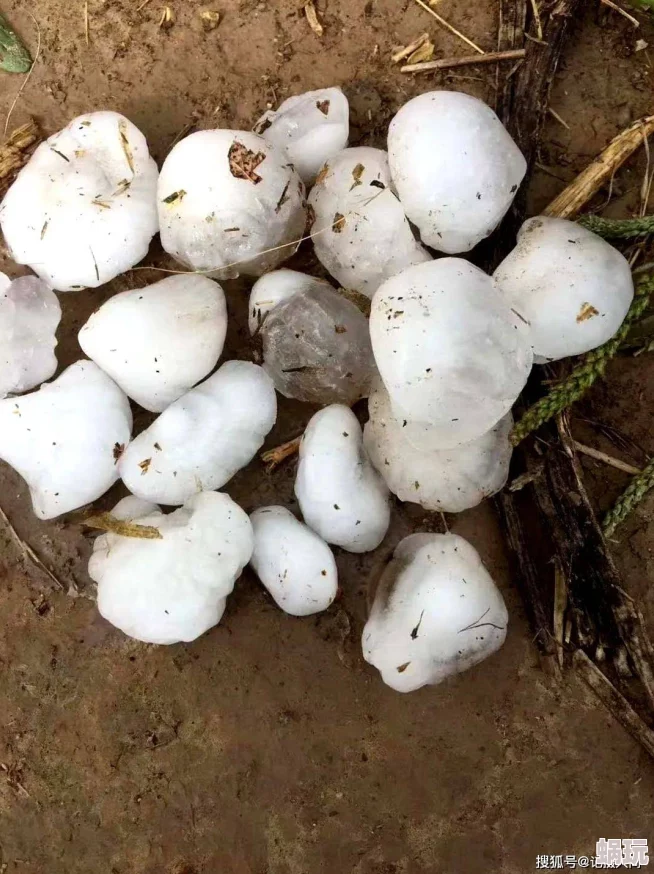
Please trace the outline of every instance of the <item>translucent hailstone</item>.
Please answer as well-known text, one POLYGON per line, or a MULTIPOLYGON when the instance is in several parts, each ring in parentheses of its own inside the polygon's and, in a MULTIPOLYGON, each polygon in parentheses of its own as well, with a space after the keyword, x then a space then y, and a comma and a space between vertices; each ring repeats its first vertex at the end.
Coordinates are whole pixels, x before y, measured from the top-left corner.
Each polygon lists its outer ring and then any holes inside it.
POLYGON ((315 215, 312 231, 316 256, 342 287, 356 290, 371 297, 383 281, 408 266, 430 260, 431 256, 416 240, 399 201, 392 190, 387 153, 382 150, 366 147, 344 149, 329 160, 321 172, 308 199, 315 215))
POLYGON ((440 251, 452 254, 468 251, 493 231, 507 211, 526 172, 525 159, 493 110, 477 98, 456 91, 432 91, 421 94, 403 105, 391 122, 388 135, 388 149, 391 174, 406 215, 418 228, 423 242, 440 251))
POLYGON ((274 111, 268 110, 257 122, 254 129, 269 142, 284 150, 305 183, 311 184, 325 162, 347 145, 349 133, 349 103, 340 88, 334 87, 305 93, 288 98, 274 111))
POLYGON ((181 505, 196 492, 221 488, 240 469, 249 463, 276 421, 276 396, 272 381, 260 366, 244 361, 229 361, 222 365, 216 373, 169 406, 152 425, 135 438, 120 459, 119 472, 129 491, 142 499, 167 505, 181 505))
POLYGON ((512 407, 527 379, 533 359, 529 329, 524 319, 507 305, 485 273, 462 259, 443 258, 411 267, 385 282, 374 296, 370 319, 370 330, 376 363, 390 397, 394 415, 406 426, 407 439, 418 447, 444 449, 470 442, 489 431, 512 407))
POLYGON ((254 133, 230 130, 204 130, 186 137, 171 150, 162 167, 158 189, 158 204, 162 247, 180 262, 196 270, 213 272, 220 278, 231 278, 242 274, 258 276, 275 267, 294 253, 307 221, 304 185, 283 151, 254 133))
POLYGON ((125 498, 112 511, 116 518, 159 529, 160 539, 144 539, 109 533, 97 537, 89 564, 89 574, 98 584, 98 608, 101 615, 127 635, 147 643, 164 644, 192 641, 219 623, 236 580, 251 557, 253 545, 252 527, 245 512, 226 495, 214 492, 202 492, 190 498, 183 507, 168 515, 163 515, 158 507, 134 497, 125 498))
POLYGON ((326 541, 353 553, 361 553, 373 550, 382 542, 390 522, 390 511, 388 490, 382 479, 372 466, 364 448, 361 428, 356 417, 348 407, 335 404, 322 409, 311 418, 302 439, 295 488, 301 511, 306 523, 326 541))
POLYGON ((9 394, 25 392, 39 385, 53 375, 58 364, 54 350, 57 344, 55 334, 61 318, 61 308, 56 296, 45 283, 33 276, 22 277, 13 281, 0 272, 0 399, 9 394))
POLYGON ((149 152, 145 137, 131 122, 117 112, 103 111, 82 115, 38 147, 9 190, 0 207, 0 225, 13 259, 20 264, 27 264, 50 286, 61 291, 100 286, 126 271, 143 259, 158 228, 156 203, 157 167, 149 152))
POLYGON ((217 282, 198 275, 182 275, 166 278, 147 287, 126 291, 112 297, 93 314, 79 333, 79 343, 84 352, 115 380, 128 396, 149 411, 160 412, 184 394, 214 368, 222 351, 227 325, 227 315, 224 294, 217 282))
POLYGON ((0 456, 24 478, 29 487, 35 514, 42 519, 50 519, 79 508, 96 500, 110 488, 118 478, 116 459, 131 437, 132 417, 128 399, 117 385, 94 362, 81 360, 66 369, 54 382, 44 384, 39 391, 20 397, 0 401, 0 456))
POLYGON ((400 542, 391 561, 382 574, 369 618, 363 630, 362 641, 364 659, 377 668, 386 684, 398 692, 409 692, 427 685, 438 684, 448 677, 473 667, 500 648, 506 637, 508 615, 502 596, 473 546, 459 535, 412 534, 400 542))
POLYGON ((358 307, 325 283, 314 281, 314 285, 292 295, 275 306, 266 316, 260 332, 263 345, 264 368, 271 376, 278 391, 285 396, 312 403, 344 403, 349 405, 368 394, 372 377, 375 371, 367 320, 358 307))
POLYGON ((419 504, 427 510, 455 513, 474 507, 503 488, 507 480, 512 449, 508 437, 513 419, 509 413, 487 433, 469 443, 446 450, 415 448, 406 437, 406 428, 393 414, 388 394, 382 384, 377 384, 369 399, 369 419, 364 428, 364 445, 373 464, 382 476, 391 492, 401 500, 419 504))
POLYGON ((608 341, 620 327, 633 299, 634 289, 631 270, 627 261, 621 253, 597 235, 571 221, 547 217, 538 217, 526 221, 520 230, 516 247, 499 266, 494 275, 496 285, 508 303, 530 323, 534 351, 539 360, 554 360, 586 352, 608 341))
POLYGON ((332 287, 326 282, 298 271, 282 268, 265 274, 256 281, 252 288, 249 303, 249 329, 251 334, 255 334, 261 326, 268 313, 278 304, 288 299, 298 292, 312 289, 321 290, 326 288, 333 292, 332 287))
POLYGON ((332 552, 325 542, 284 507, 270 506, 257 509, 250 517, 254 533, 254 548, 251 563, 262 583, 282 610, 294 616, 306 616, 320 612, 328 608, 336 596, 338 588, 337 568, 332 552))

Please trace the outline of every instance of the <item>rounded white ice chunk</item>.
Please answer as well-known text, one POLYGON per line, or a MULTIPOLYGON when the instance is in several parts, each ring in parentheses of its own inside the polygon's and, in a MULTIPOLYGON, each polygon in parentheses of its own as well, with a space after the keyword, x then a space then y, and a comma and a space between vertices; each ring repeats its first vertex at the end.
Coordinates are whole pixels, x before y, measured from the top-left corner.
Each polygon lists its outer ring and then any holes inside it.
POLYGON ((146 256, 152 238, 158 230, 156 192, 158 172, 142 133, 122 115, 108 110, 81 115, 38 147, 9 190, 0 207, 0 225, 13 259, 20 264, 27 264, 53 289, 67 291, 100 286, 128 270, 146 256))
POLYGON ((204 130, 190 135, 176 145, 165 160, 159 179, 158 200, 161 240, 164 249, 179 261, 195 270, 212 272, 219 278, 232 278, 241 274, 258 276, 275 267, 294 253, 307 223, 304 185, 283 151, 254 133, 230 130, 204 130))
POLYGON ((326 161, 347 145, 349 134, 349 103, 340 88, 333 87, 309 92, 287 98, 275 111, 269 109, 257 122, 254 129, 269 142, 284 150, 305 184, 311 184, 326 161))
POLYGON ((278 304, 283 302, 299 292, 315 289, 319 291, 326 288, 333 292, 332 287, 326 282, 301 272, 282 268, 263 275, 253 285, 249 301, 249 329, 251 334, 255 334, 261 327, 268 313, 278 304))
POLYGON ((205 277, 194 275, 180 275, 166 278, 147 287, 126 291, 112 297, 95 312, 79 332, 79 342, 82 350, 104 370, 139 405, 152 412, 161 412, 213 370, 222 351, 227 325, 227 315, 224 293, 219 284, 205 277))
POLYGON ((502 489, 507 481, 512 450, 508 437, 512 424, 512 416, 508 414, 490 431, 469 443, 446 450, 415 448, 406 437, 406 428, 393 414, 387 390, 380 383, 371 394, 368 402, 370 418, 364 428, 364 445, 373 464, 382 476, 391 492, 403 501, 417 503, 427 510, 457 513, 475 506, 502 489))
POLYGON ((89 564, 89 575, 98 583, 98 610, 103 617, 130 637, 152 644, 169 644, 192 641, 219 623, 236 580, 251 557, 253 545, 253 533, 247 514, 227 495, 214 492, 202 492, 189 499, 183 507, 168 515, 163 515, 158 507, 133 497, 124 498, 113 510, 114 517, 140 525, 158 528, 160 539, 144 539, 109 533, 97 537, 89 564))
POLYGON ((526 221, 520 230, 516 247, 499 266, 494 275, 496 285, 508 303, 530 323, 534 352, 539 360, 555 360, 589 351, 609 340, 621 325, 633 300, 634 288, 630 265, 620 252, 597 235, 574 222, 551 217, 537 217, 526 221))
POLYGON ((25 276, 12 281, 0 272, 0 399, 8 395, 28 391, 52 377, 56 370, 57 362, 54 350, 57 344, 56 333, 61 317, 61 308, 57 297, 45 283, 33 276, 25 276))
POLYGON ((362 431, 356 416, 347 406, 335 404, 322 409, 311 418, 301 441, 295 491, 305 522, 326 541, 356 554, 374 550, 382 541, 389 526, 390 510, 388 489, 370 462, 364 447, 362 431))
POLYGON ((196 492, 221 488, 239 470, 251 461, 276 421, 277 408, 275 390, 270 378, 261 367, 247 361, 227 361, 213 375, 169 406, 152 425, 135 438, 120 459, 119 472, 129 491, 142 499, 167 505, 181 505, 196 492))
POLYGON ((388 149, 391 174, 406 215, 418 227, 423 243, 450 255, 468 251, 493 231, 507 211, 526 172, 526 160, 492 109, 479 99, 460 92, 442 90, 423 93, 404 104, 389 124, 388 149))
POLYGON ((502 596, 473 546, 462 537, 452 534, 420 534, 405 537, 396 548, 392 560, 382 574, 369 618, 363 630, 362 641, 364 659, 379 670, 385 683, 396 691, 409 692, 427 685, 434 685, 477 664, 500 648, 506 637, 508 615, 502 596))
POLYGON ((312 231, 316 256, 343 288, 356 290, 371 297, 384 280, 411 265, 431 260, 431 256, 416 240, 399 201, 392 189, 387 153, 383 150, 366 147, 344 149, 329 160, 321 172, 308 198, 315 215, 312 231))
POLYGON ((290 615, 305 616, 317 613, 327 609, 335 598, 338 590, 338 579, 335 559, 327 544, 288 510, 280 505, 258 508, 250 517, 254 533, 254 548, 251 564, 263 584, 280 608, 290 615))
POLYGON ((407 420, 406 436, 417 447, 445 449, 474 440, 489 431, 511 408, 527 380, 533 359, 529 329, 524 319, 510 308, 495 288, 491 278, 468 262, 455 258, 443 258, 411 267, 384 283, 373 298, 370 320, 370 331, 376 363, 390 396, 394 414, 401 421, 407 420))
POLYGON ((53 382, 44 384, 39 391, 20 397, 0 401, 0 456, 24 478, 29 487, 35 514, 41 519, 50 519, 79 508, 98 499, 118 480, 116 458, 129 441, 132 427, 132 417, 128 399, 117 385, 94 362, 81 360, 69 367, 53 382))

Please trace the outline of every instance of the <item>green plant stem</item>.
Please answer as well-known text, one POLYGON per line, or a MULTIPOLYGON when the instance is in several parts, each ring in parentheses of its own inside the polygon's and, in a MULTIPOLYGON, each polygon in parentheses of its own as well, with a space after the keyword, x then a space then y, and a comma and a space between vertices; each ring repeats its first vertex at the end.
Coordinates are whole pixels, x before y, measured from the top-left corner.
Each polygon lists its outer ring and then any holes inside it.
POLYGON ((611 536, 617 528, 654 487, 654 459, 652 459, 643 470, 632 478, 623 493, 617 500, 611 510, 605 515, 602 526, 606 536, 611 536))
POLYGON ((32 59, 27 49, 16 33, 11 27, 5 17, 0 12, 0 70, 12 73, 28 73, 32 65, 32 59))
POLYGON ((654 232, 654 216, 646 216, 641 218, 625 219, 612 219, 591 215, 586 215, 578 219, 579 224, 602 237, 608 239, 634 239, 644 237, 654 232))
POLYGON ((620 328, 611 340, 587 354, 582 362, 571 372, 569 376, 551 390, 548 394, 527 410, 510 434, 511 443, 515 446, 531 433, 581 398, 597 379, 603 375, 609 362, 618 352, 634 323, 640 318, 647 308, 650 296, 654 290, 654 277, 648 276, 638 283, 632 304, 620 328))

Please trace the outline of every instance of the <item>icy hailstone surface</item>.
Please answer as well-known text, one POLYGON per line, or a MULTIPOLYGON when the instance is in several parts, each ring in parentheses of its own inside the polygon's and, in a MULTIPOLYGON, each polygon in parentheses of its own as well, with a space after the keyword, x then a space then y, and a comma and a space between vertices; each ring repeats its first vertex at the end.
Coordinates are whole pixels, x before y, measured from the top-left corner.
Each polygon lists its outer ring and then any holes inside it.
POLYGON ((476 506, 483 500, 501 490, 507 481, 512 450, 508 437, 513 419, 509 413, 488 432, 470 443, 444 450, 415 448, 406 438, 402 423, 393 415, 388 394, 383 386, 377 384, 369 399, 369 419, 364 428, 364 445, 373 464, 382 476, 391 492, 401 500, 419 504, 427 510, 454 513, 476 506))
POLYGON ((267 141, 284 150, 302 179, 307 185, 312 183, 325 161, 347 145, 349 133, 349 103, 340 88, 329 88, 305 93, 285 99, 276 111, 267 111, 255 125, 255 131, 263 136, 267 141))
POLYGON ((276 420, 276 396, 272 381, 260 366, 244 361, 229 361, 222 365, 216 373, 168 407, 152 425, 134 439, 120 459, 118 471, 131 493, 145 500, 168 505, 181 505, 196 492, 221 488, 239 469, 247 465, 261 446, 276 420))
POLYGON ((55 334, 61 318, 61 308, 56 296, 45 283, 35 277, 27 276, 12 281, 0 272, 0 399, 11 393, 25 392, 39 385, 53 375, 58 364, 54 350, 57 344, 55 334))
POLYGON ((388 135, 388 149, 391 174, 406 215, 418 228, 423 242, 440 251, 452 254, 468 251, 493 231, 507 211, 526 172, 526 160, 492 109, 476 98, 456 91, 430 91, 417 96, 402 106, 391 122, 388 135))
POLYGON ((438 683, 477 664, 501 647, 506 637, 508 615, 502 596, 471 544, 461 537, 453 534, 413 534, 401 541, 394 553, 393 559, 382 574, 369 618, 363 630, 362 641, 364 658, 379 670, 385 683, 397 691, 407 692, 438 683))
POLYGON ((249 302, 249 329, 251 334, 255 334, 261 326, 267 315, 275 306, 291 297, 298 292, 313 289, 319 290, 326 289, 333 291, 332 287, 326 282, 298 271, 282 268, 263 275, 255 282, 252 289, 249 302))
POLYGON ((226 495, 213 492, 202 492, 189 499, 183 507, 168 515, 163 515, 158 507, 134 497, 129 497, 120 502, 111 513, 119 519, 157 528, 161 535, 161 539, 144 539, 108 533, 97 537, 89 564, 89 574, 98 584, 98 609, 102 616, 129 636, 148 643, 167 644, 194 640, 220 621, 235 581, 250 558, 253 546, 252 529, 247 514, 226 495))
POLYGON ((272 506, 257 509, 250 517, 254 533, 254 548, 251 563, 262 583, 282 610, 294 616, 307 616, 327 609, 336 596, 338 588, 337 569, 333 554, 325 542, 284 507, 272 506))
POLYGON ((261 331, 263 346, 264 367, 272 378, 278 391, 287 397, 313 403, 344 403, 349 405, 368 394, 372 377, 375 370, 367 319, 357 307, 343 296, 320 282, 320 285, 295 294, 273 308, 266 316, 261 331))
POLYGON ((180 262, 196 270, 214 272, 218 278, 232 278, 242 274, 258 276, 275 267, 294 253, 307 221, 304 185, 283 151, 254 133, 230 130, 207 130, 197 132, 184 139, 171 150, 162 167, 158 189, 158 204, 162 247, 180 262))
POLYGON ((388 489, 372 465, 364 448, 361 428, 356 417, 348 407, 335 404, 325 408, 314 415, 306 428, 300 447, 300 457, 295 486, 295 491, 305 522, 326 541, 354 553, 373 551, 382 541, 389 526, 390 514, 388 489))
POLYGON ((315 215, 312 231, 316 256, 342 287, 359 291, 370 298, 383 281, 408 266, 430 260, 431 256, 416 240, 399 201, 391 189, 391 182, 386 151, 367 147, 357 147, 343 150, 329 160, 321 172, 308 199, 315 215))
POLYGON ((0 401, 0 457, 16 470, 28 484, 35 514, 42 519, 51 519, 92 502, 105 493, 118 478, 116 459, 131 437, 132 417, 128 399, 116 384, 93 362, 82 360, 67 368, 54 382, 44 384, 39 391, 20 397, 0 401))
POLYGON ((534 353, 540 359, 555 360, 589 351, 609 340, 621 325, 633 299, 634 289, 631 270, 627 261, 619 251, 595 234, 571 221, 547 217, 538 217, 526 221, 520 230, 516 247, 499 266, 494 275, 496 285, 508 303, 530 323, 534 353))
POLYGON ((377 366, 390 396, 394 415, 405 427, 407 439, 418 447, 445 449, 474 440, 489 431, 511 408, 527 379, 533 360, 528 324, 517 313, 513 312, 496 290, 490 277, 461 258, 444 258, 411 267, 384 283, 373 298, 370 322, 371 338, 377 366))
POLYGON ((217 283, 205 277, 180 275, 167 278, 147 287, 123 292, 111 298, 92 315, 79 333, 80 346, 137 404, 152 412, 160 412, 184 394, 214 368, 222 351, 227 325, 227 316, 224 293, 217 283))
POLYGON ((0 207, 0 225, 14 261, 28 265, 50 286, 61 291, 100 286, 129 269, 144 258, 158 227, 156 203, 157 167, 150 155, 145 137, 132 123, 116 112, 101 111, 80 116, 38 147, 9 190, 0 207))

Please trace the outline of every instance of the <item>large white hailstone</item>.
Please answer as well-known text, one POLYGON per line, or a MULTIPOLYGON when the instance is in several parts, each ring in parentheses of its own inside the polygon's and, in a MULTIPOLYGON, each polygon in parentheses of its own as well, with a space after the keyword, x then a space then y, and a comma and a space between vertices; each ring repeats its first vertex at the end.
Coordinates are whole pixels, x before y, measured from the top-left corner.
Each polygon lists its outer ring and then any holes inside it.
POLYGON ((326 161, 347 145, 349 134, 349 103, 340 88, 333 87, 309 92, 287 98, 275 111, 269 110, 257 122, 254 129, 269 142, 284 150, 305 183, 311 184, 326 161))
POLYGON ((433 248, 451 254, 469 251, 494 230, 509 208, 527 169, 525 158, 492 109, 480 100, 463 93, 443 90, 423 93, 404 104, 389 124, 388 149, 391 174, 406 215, 419 229, 422 241, 433 248))
POLYGON ((516 247, 499 266, 494 275, 496 285, 508 303, 530 323, 534 352, 539 361, 554 360, 586 352, 608 341, 620 327, 633 300, 634 288, 630 265, 621 253, 594 233, 573 222, 557 218, 537 217, 524 223, 519 233, 516 247))
POLYGON ((225 609, 227 596, 232 592, 236 580, 251 557, 253 546, 253 533, 247 514, 227 495, 214 492, 202 492, 189 499, 183 507, 168 515, 163 515, 158 507, 133 497, 126 498, 114 508, 113 515, 121 520, 158 529, 160 539, 145 539, 111 533, 103 534, 96 539, 89 565, 89 574, 98 584, 98 610, 103 617, 130 637, 152 644, 169 644, 192 641, 220 622, 225 609))
POLYGON ((64 291, 100 286, 128 270, 146 256, 152 238, 158 230, 156 192, 158 172, 142 133, 122 115, 108 110, 82 115, 38 147, 9 190, 0 207, 0 225, 13 259, 21 264, 28 264, 50 287, 64 291))
POLYGON ((333 404, 316 413, 309 422, 301 441, 295 491, 305 522, 326 541, 356 554, 373 550, 382 542, 390 522, 390 510, 388 489, 380 476, 374 469, 364 448, 362 431, 357 418, 347 406, 333 404))
POLYGON ((338 579, 335 559, 327 544, 288 510, 280 505, 258 508, 250 517, 254 533, 254 548, 251 564, 263 584, 280 608, 290 615, 305 616, 317 613, 327 609, 335 598, 338 590, 338 579))
POLYGON ((94 313, 79 332, 79 343, 84 352, 115 380, 128 396, 149 411, 160 412, 184 394, 200 380, 213 370, 222 351, 227 325, 227 314, 223 289, 215 282, 200 275, 181 275, 169 277, 144 288, 125 291, 111 298, 94 313))
POLYGON ((254 133, 230 130, 204 130, 190 135, 176 145, 165 160, 159 179, 158 200, 161 241, 164 249, 183 264, 195 270, 215 273, 218 278, 232 278, 241 274, 258 276, 275 267, 294 253, 307 223, 304 185, 283 151, 254 133))
POLYGON ((385 282, 373 297, 370 321, 370 331, 376 363, 391 400, 394 415, 402 422, 408 439, 417 447, 444 449, 472 441, 490 430, 511 408, 527 380, 533 361, 529 328, 525 320, 510 308, 495 288, 491 278, 468 262, 455 258, 442 258, 424 264, 413 266, 385 282))
POLYGON ((44 384, 39 391, 23 396, 0 401, 0 457, 18 472, 28 484, 35 514, 41 519, 50 519, 79 508, 94 501, 104 494, 118 479, 116 461, 131 437, 132 417, 128 399, 117 385, 94 362, 81 360, 66 369, 54 382, 44 384))
POLYGON ((219 489, 239 470, 251 461, 276 421, 277 408, 275 390, 270 378, 261 367, 247 361, 229 361, 222 365, 216 373, 169 406, 152 425, 135 438, 120 459, 119 472, 129 491, 142 499, 167 505, 180 505, 198 491, 219 489))
POLYGON ((392 560, 382 574, 369 618, 363 630, 362 641, 364 659, 380 671, 383 681, 397 692, 409 692, 427 685, 434 685, 477 664, 500 648, 506 637, 508 615, 502 596, 473 546, 462 537, 452 534, 420 534, 411 535, 402 540, 395 550, 392 560))
POLYGON ((327 289, 333 292, 333 288, 327 282, 298 271, 282 268, 263 275, 253 285, 249 301, 249 329, 251 334, 255 334, 261 327, 268 313, 276 306, 299 292, 315 289, 319 291, 327 289))
POLYGON ((371 297, 383 281, 410 265, 428 261, 432 258, 416 240, 399 201, 392 189, 387 153, 375 148, 357 147, 343 150, 329 160, 319 175, 308 201, 315 215, 312 231, 316 256, 342 287, 356 290, 371 297))
POLYGON ((391 492, 403 501, 417 503, 427 510, 455 513, 471 508, 502 489, 507 481, 512 448, 508 438, 512 423, 512 416, 508 414, 490 431, 469 443, 446 450, 416 448, 407 440, 404 426, 393 414, 388 394, 383 385, 377 385, 369 398, 369 419, 364 428, 364 445, 373 464, 382 476, 391 492))
POLYGON ((57 344, 56 331, 61 318, 61 308, 56 296, 45 283, 33 276, 25 276, 12 281, 4 274, 0 272, 0 399, 9 394, 25 392, 39 385, 53 375, 58 364, 54 350, 57 344))

